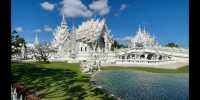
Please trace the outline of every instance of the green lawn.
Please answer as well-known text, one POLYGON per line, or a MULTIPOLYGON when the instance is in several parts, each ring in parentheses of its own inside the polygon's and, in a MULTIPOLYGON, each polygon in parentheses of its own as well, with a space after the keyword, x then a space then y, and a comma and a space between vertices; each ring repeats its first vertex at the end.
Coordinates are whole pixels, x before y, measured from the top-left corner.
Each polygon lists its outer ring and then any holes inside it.
POLYGON ((26 87, 30 90, 34 91, 44 100, 109 100, 108 95, 106 94, 102 91, 92 86, 91 85, 89 81, 89 76, 83 75, 80 71, 79 64, 70 64, 62 62, 54 62, 49 64, 29 63, 18 63, 12 64, 11 68, 12 76, 12 82, 20 82, 24 83, 26 87))
POLYGON ((109 66, 101 68, 103 70, 135 70, 144 71, 156 73, 188 73, 189 71, 189 66, 187 65, 188 66, 184 66, 180 68, 176 69, 168 69, 154 68, 140 67, 121 67, 109 66))
MULTIPOLYGON (((103 92, 103 91, 96 88, 91 85, 89 81, 90 77, 85 75, 80 72, 80 69, 79 64, 70 64, 62 62, 53 62, 49 64, 35 63, 16 63, 12 64, 11 68, 12 76, 12 81, 13 83, 17 82, 21 82, 25 84, 26 87, 30 90, 34 91, 44 100, 112 100, 112 98, 109 98, 108 95, 103 92)), ((105 67, 100 69, 104 70, 137 70, 150 72, 159 73, 188 73, 189 69, 188 65, 183 67, 175 70, 171 70, 154 68, 130 67, 126 68, 118 67, 105 67)))

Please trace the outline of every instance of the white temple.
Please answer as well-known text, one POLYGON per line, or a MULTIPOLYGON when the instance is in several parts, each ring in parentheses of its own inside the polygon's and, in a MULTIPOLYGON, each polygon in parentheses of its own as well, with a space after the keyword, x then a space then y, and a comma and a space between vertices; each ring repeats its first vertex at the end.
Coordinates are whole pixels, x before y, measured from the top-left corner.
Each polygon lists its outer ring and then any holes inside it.
POLYGON ((128 48, 126 49, 117 50, 115 63, 120 64, 136 64, 155 65, 159 65, 173 63, 180 62, 184 62, 188 63, 189 61, 189 53, 188 49, 181 48, 177 48, 163 47, 157 43, 154 37, 151 37, 149 33, 144 29, 142 30, 139 26, 139 28, 135 36, 130 39, 128 48))
POLYGON ((129 46, 131 48, 152 48, 158 46, 158 45, 154 38, 150 36, 151 35, 147 32, 146 32, 145 28, 143 31, 140 26, 139 29, 136 35, 135 34, 135 38, 134 36, 130 41, 131 42, 129 46))
MULTIPOLYGON (((159 44, 155 39, 154 37, 151 37, 150 33, 149 33, 144 29, 139 28, 135 36, 130 39, 129 43, 128 48, 119 49, 115 49, 113 52, 111 49, 111 45, 113 44, 113 40, 111 32, 108 28, 104 19, 101 20, 97 19, 91 19, 84 22, 79 26, 77 28, 73 27, 70 31, 67 25, 67 23, 64 16, 63 17, 61 23, 55 30, 53 33, 54 37, 53 41, 52 42, 52 48, 55 48, 58 52, 53 54, 52 55, 49 59, 49 60, 54 61, 66 61, 70 63, 77 62, 81 62, 85 61, 87 62, 91 62, 91 66, 93 64, 101 63, 102 67, 104 65, 130 64, 129 65, 137 64, 152 65, 158 65, 174 63, 179 62, 184 62, 188 63, 189 61, 189 51, 188 49, 180 48, 176 48, 164 47, 160 45, 159 44)), ((35 41, 34 45, 35 44, 39 43, 37 37, 37 35, 35 41)))
POLYGON ((53 34, 54 35, 54 39, 52 43, 52 47, 55 48, 59 49, 58 50, 58 53, 60 56, 64 54, 64 56, 67 52, 64 51, 69 51, 70 48, 65 48, 63 47, 67 47, 69 43, 71 34, 69 32, 69 28, 68 30, 67 24, 63 15, 62 21, 60 25, 61 26, 58 26, 55 30, 53 34))
POLYGON ((57 27, 54 32, 54 39, 52 43, 52 47, 57 49, 58 53, 54 55, 54 59, 52 56, 52 60, 67 60, 68 62, 73 61, 77 62, 85 60, 92 59, 92 54, 96 53, 97 52, 103 52, 107 53, 111 51, 111 46, 113 42, 112 37, 108 28, 105 22, 105 20, 98 20, 91 19, 87 21, 82 23, 79 27, 75 29, 74 26, 70 33, 63 15, 63 18, 60 26, 57 27))

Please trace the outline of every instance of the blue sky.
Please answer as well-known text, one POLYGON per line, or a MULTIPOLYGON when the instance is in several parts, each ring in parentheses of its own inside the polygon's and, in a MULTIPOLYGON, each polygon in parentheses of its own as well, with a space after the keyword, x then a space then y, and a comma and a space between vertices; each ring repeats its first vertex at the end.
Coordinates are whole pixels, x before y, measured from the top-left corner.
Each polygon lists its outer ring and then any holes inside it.
POLYGON ((40 41, 50 41, 53 39, 52 30, 54 30, 56 26, 60 24, 61 16, 63 13, 66 17, 67 22, 70 28, 73 25, 77 27, 79 25, 85 20, 89 18, 105 18, 107 24, 113 35, 115 39, 125 39, 135 35, 139 25, 144 26, 148 32, 155 36, 158 42, 163 45, 169 42, 174 42, 184 47, 188 48, 189 43, 189 7, 188 0, 12 0, 11 11, 11 23, 12 30, 16 29, 20 36, 24 37, 28 41, 34 41, 35 33, 38 32, 40 41))

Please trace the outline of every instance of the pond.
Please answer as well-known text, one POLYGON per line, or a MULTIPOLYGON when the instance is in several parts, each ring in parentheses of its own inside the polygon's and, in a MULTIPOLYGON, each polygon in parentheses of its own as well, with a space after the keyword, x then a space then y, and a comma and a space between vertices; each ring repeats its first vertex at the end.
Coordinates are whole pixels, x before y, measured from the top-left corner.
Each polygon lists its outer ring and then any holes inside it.
POLYGON ((102 71, 98 73, 92 78, 96 83, 97 85, 101 85, 104 89, 118 97, 124 100, 189 100, 189 75, 188 73, 184 74, 168 74, 154 73, 139 71, 113 70, 111 71, 102 71))

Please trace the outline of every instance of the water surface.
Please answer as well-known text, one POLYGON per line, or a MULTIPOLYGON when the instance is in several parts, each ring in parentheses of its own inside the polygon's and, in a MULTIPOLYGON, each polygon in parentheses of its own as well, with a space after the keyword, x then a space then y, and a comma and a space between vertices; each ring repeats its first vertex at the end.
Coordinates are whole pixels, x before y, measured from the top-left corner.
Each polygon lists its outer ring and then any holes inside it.
POLYGON ((96 74, 93 78, 93 80, 95 80, 98 85, 100 85, 109 92, 119 97, 124 100, 189 100, 189 77, 188 73, 186 74, 166 74, 154 73, 139 71, 114 70, 110 71, 102 71, 96 74))

